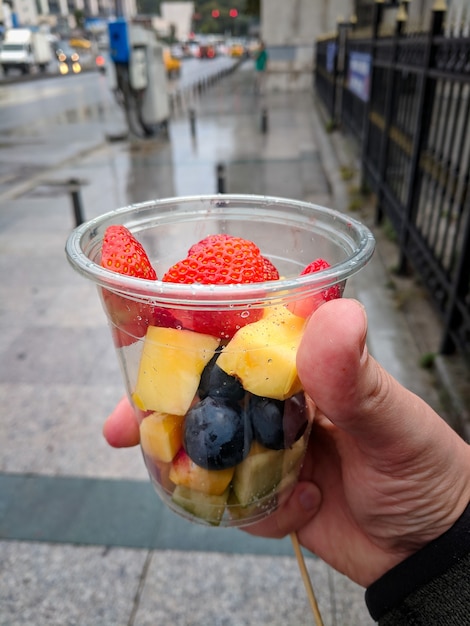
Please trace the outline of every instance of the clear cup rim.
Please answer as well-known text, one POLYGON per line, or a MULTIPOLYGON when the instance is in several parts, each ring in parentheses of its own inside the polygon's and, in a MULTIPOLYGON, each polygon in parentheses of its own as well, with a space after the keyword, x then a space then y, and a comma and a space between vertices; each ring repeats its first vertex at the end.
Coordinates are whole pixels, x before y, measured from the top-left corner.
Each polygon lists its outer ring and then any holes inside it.
MULTIPOLYGON (((177 306, 199 305, 220 307, 221 303, 227 306, 263 305, 266 301, 285 300, 287 291, 295 299, 299 294, 313 292, 344 281, 362 269, 372 257, 375 247, 375 239, 370 229, 358 220, 344 213, 309 202, 279 197, 244 194, 214 194, 210 195, 184 196, 159 199, 130 205, 107 212, 84 223, 74 229, 67 238, 65 250, 68 261, 76 271, 99 286, 130 298, 145 302, 157 301, 177 306), (318 217, 325 216, 332 222, 339 222, 355 235, 357 245, 349 257, 324 270, 303 276, 286 277, 278 280, 258 283, 222 285, 182 284, 148 280, 118 274, 103 267, 88 257, 84 250, 84 241, 90 234, 112 224, 124 224, 134 234, 140 233, 139 222, 131 220, 133 213, 157 207, 164 208, 173 205, 190 205, 198 203, 224 207, 232 203, 255 203, 266 207, 288 205, 318 217)), ((158 217, 152 220, 155 226, 159 221, 158 217)), ((325 235, 329 229, 324 228, 325 235)))

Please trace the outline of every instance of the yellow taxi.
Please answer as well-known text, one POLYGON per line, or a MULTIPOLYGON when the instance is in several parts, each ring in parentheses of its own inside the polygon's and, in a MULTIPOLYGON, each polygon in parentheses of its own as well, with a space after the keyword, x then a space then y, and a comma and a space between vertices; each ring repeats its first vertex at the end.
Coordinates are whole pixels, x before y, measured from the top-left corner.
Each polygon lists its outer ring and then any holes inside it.
POLYGON ((163 59, 167 75, 170 78, 179 76, 181 69, 181 61, 173 56, 172 56, 170 48, 163 48, 163 59))
POLYGON ((238 58, 242 57, 245 53, 245 49, 244 45, 240 42, 235 41, 230 44, 229 49, 229 55, 232 57, 238 58))
POLYGON ((82 38, 71 38, 69 41, 70 46, 74 48, 89 49, 91 48, 91 43, 89 40, 82 38))

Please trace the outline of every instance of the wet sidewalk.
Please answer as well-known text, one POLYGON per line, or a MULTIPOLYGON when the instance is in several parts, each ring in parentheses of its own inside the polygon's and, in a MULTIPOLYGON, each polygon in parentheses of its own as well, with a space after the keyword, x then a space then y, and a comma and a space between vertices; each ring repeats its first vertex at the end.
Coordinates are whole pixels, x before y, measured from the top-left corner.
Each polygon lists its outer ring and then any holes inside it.
MULTIPOLYGON (((335 150, 325 130, 311 93, 255 95, 252 67, 248 62, 232 74, 198 92, 184 93, 174 109, 168 136, 149 140, 106 141, 106 136, 124 131, 122 113, 111 108, 67 147, 68 158, 20 183, 0 188, 3 209, 0 215, 0 402, 2 406, 0 480, 0 626, 46 625, 115 626, 171 625, 176 626, 302 626, 314 623, 290 542, 258 539, 236 530, 207 528, 187 523, 164 508, 151 489, 139 450, 110 450, 101 436, 102 422, 122 394, 120 373, 95 288, 72 271, 65 260, 64 243, 74 223, 69 196, 56 184, 74 177, 83 181, 80 194, 86 220, 116 207, 156 198, 217 192, 220 184, 218 166, 223 165, 225 192, 267 194, 307 200, 347 211, 349 198, 335 150), (189 121, 189 109, 195 112, 194 129, 189 121)), ((430 374, 416 366, 423 348, 396 306, 388 275, 389 251, 385 241, 368 267, 348 284, 348 294, 365 302, 371 322, 369 348, 398 379, 439 409, 438 394, 430 374)), ((326 626, 365 626, 372 623, 363 602, 363 590, 309 554, 307 564, 326 626)), ((372 225, 372 216, 366 211, 358 216, 372 225)))

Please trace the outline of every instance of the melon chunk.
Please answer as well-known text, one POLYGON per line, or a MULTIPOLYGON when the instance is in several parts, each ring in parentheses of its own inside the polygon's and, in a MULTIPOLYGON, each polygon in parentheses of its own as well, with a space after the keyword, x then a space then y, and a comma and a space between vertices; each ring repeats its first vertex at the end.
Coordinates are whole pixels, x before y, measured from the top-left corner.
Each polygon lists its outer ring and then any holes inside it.
POLYGON ((285 449, 284 453, 283 464, 283 477, 293 472, 296 476, 300 470, 302 463, 307 443, 303 437, 298 440, 289 448, 285 449))
POLYGON ((176 415, 184 415, 190 407, 198 388, 201 374, 205 366, 214 354, 220 342, 217 338, 207 335, 187 330, 161 327, 149 326, 145 337, 136 385, 132 397, 138 408, 176 415))
POLYGON ((294 443, 291 448, 287 448, 284 452, 282 478, 278 486, 278 492, 283 494, 283 498, 287 497, 292 487, 296 484, 305 454, 306 443, 302 437, 301 439, 294 443))
POLYGON ((172 461, 182 444, 183 433, 182 429, 183 425, 184 417, 165 413, 154 412, 143 419, 140 426, 140 440, 144 452, 154 459, 166 462, 172 461))
POLYGON ((258 321, 241 328, 223 350, 217 360, 217 365, 228 374, 239 379, 245 390, 257 395, 274 399, 283 400, 299 392, 302 387, 297 373, 296 360, 297 349, 301 339, 305 323, 304 319, 292 314, 286 307, 281 306, 276 308, 258 321))
POLYGON ((236 467, 234 476, 232 482, 232 488, 238 503, 244 507, 262 498, 274 490, 282 479, 284 450, 270 450, 261 446, 260 444, 254 443, 248 456, 236 467))
POLYGON ((173 502, 189 513, 215 526, 219 525, 225 510, 230 489, 227 489, 222 495, 210 495, 196 491, 184 486, 180 485, 175 488, 172 497, 173 502))

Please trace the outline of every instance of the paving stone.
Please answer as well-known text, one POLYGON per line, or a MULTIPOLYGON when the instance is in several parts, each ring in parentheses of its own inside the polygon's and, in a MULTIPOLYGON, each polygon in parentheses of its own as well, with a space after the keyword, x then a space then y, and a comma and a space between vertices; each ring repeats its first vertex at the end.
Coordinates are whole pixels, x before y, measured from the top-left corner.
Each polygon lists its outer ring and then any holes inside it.
POLYGON ((132 613, 134 602, 147 556, 147 550, 129 550, 121 548, 83 547, 23 542, 0 542, 0 626, 126 626, 132 613))

